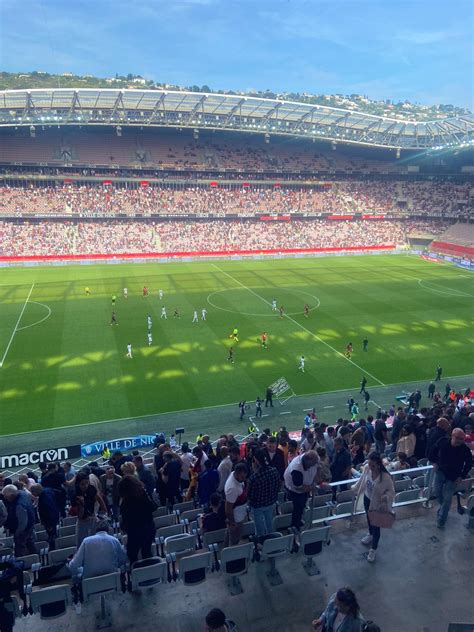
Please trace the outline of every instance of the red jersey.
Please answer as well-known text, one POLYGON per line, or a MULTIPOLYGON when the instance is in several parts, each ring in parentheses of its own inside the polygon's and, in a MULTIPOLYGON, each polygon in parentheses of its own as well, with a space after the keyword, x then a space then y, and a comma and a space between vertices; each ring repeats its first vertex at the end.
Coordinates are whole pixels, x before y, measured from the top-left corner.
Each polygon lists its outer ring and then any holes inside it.
POLYGON ((145 286, 143 289, 143 295, 146 296, 148 295, 148 288, 145 286))

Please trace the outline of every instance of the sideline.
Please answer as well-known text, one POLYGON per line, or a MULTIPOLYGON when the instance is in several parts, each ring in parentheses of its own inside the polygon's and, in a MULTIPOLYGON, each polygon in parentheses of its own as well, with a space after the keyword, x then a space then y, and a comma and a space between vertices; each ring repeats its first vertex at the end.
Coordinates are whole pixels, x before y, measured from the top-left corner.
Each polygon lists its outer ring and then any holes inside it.
POLYGON ((18 330, 18 326, 20 322, 24 312, 33 290, 36 283, 32 283, 31 287, 22 309, 19 316, 12 334, 4 354, 0 363, 0 368, 2 368, 7 355, 15 335, 18 330))

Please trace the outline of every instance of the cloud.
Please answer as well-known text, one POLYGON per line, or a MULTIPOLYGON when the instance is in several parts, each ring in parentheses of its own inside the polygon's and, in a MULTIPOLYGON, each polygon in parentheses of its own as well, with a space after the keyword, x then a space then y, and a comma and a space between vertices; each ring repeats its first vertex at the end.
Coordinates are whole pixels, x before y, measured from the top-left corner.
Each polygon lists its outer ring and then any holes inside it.
POLYGON ((452 32, 446 31, 433 31, 411 30, 404 30, 399 32, 395 35, 395 39, 410 44, 423 46, 442 42, 450 39, 456 35, 452 32))

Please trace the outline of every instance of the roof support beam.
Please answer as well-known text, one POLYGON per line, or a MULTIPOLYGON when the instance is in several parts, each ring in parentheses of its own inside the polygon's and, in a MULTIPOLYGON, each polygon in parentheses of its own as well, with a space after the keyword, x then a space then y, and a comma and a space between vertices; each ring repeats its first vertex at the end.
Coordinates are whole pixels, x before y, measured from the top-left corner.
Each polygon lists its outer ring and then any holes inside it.
POLYGON ((160 109, 161 107, 165 112, 164 101, 166 96, 165 92, 161 93, 161 94, 147 120, 146 125, 150 125, 157 113, 160 109))

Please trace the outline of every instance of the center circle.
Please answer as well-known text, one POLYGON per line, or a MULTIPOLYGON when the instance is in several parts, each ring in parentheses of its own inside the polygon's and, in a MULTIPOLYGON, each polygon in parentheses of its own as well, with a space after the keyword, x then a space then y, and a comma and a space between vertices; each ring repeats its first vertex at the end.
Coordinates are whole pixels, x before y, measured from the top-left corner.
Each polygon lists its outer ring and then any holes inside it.
MULTIPOLYGON (((242 311, 240 310, 226 308, 216 304, 211 299, 213 296, 227 292, 243 291, 252 294, 248 289, 239 287, 237 288, 227 288, 210 293, 207 297, 208 304, 217 309, 231 313, 257 317, 275 315, 271 307, 271 303, 262 297, 258 297, 260 301, 268 305, 268 311, 256 313, 242 311)), ((279 288, 279 291, 287 291, 301 294, 311 298, 316 304, 310 307, 309 311, 311 312, 319 308, 321 303, 319 297, 298 289, 279 288)), ((305 312, 302 311, 298 312, 284 312, 288 316, 295 316, 303 314, 305 312)))

